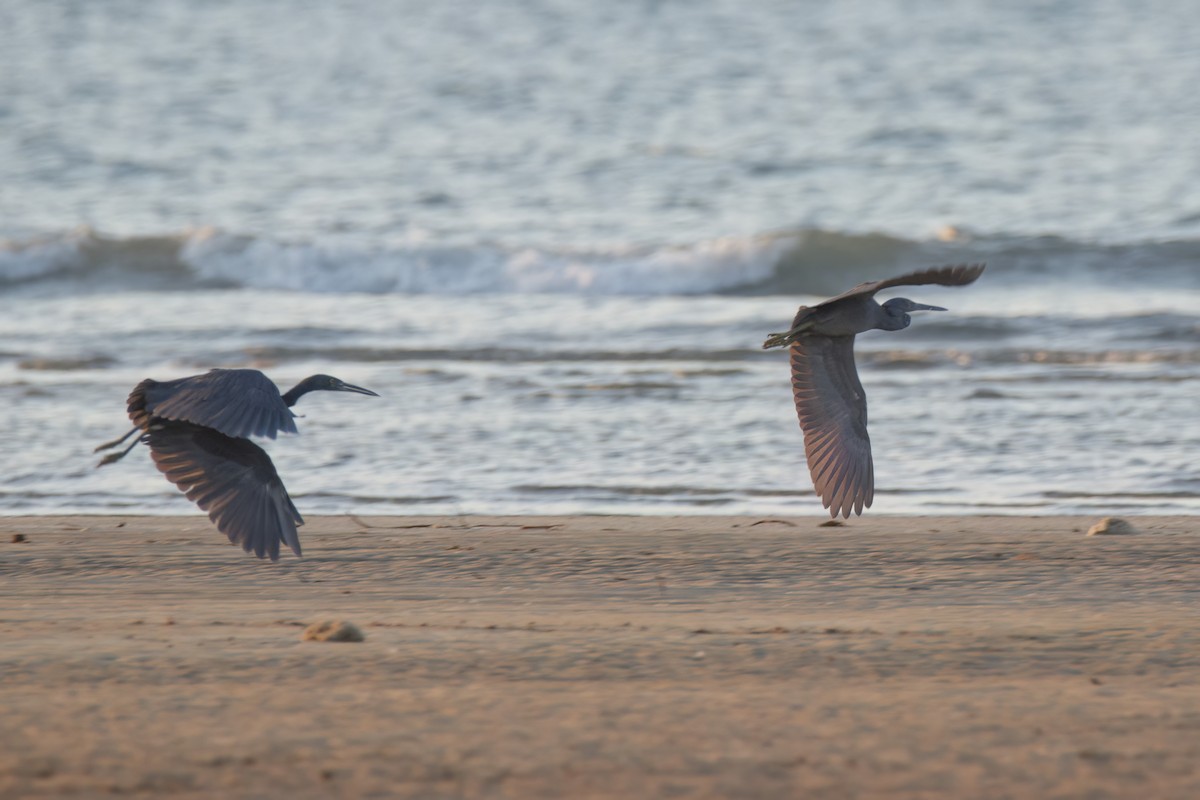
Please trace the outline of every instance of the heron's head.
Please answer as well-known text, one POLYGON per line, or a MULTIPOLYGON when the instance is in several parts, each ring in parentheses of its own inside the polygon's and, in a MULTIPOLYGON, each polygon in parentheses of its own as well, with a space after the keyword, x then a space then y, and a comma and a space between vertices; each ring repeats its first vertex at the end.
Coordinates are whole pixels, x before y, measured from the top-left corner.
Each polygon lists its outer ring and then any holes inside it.
POLYGON ((916 311, 945 311, 945 308, 925 304, 917 303, 906 298, 892 298, 882 304, 886 321, 888 325, 886 329, 891 330, 898 330, 908 327, 911 322, 909 312, 916 311))
POLYGON ((374 392, 362 387, 350 384, 329 375, 319 374, 307 377, 283 395, 285 404, 291 407, 305 394, 312 391, 337 391, 358 393, 373 396, 379 396, 374 392))
POLYGON ((305 387, 307 391, 337 391, 358 393, 373 396, 379 396, 375 392, 365 388, 347 383, 335 377, 322 374, 318 374, 309 377, 300 383, 305 387))

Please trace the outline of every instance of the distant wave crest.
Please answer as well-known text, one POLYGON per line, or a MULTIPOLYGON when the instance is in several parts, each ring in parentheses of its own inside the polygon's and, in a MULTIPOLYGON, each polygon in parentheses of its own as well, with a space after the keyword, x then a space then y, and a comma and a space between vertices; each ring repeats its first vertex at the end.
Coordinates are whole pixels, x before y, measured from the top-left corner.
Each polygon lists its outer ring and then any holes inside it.
POLYGON ((329 242, 297 243, 203 228, 176 235, 114 238, 84 228, 57 236, 0 244, 0 288, 30 286, 51 294, 135 289, 166 291, 205 288, 259 288, 321 293, 407 293, 411 294, 552 293, 612 295, 779 294, 831 294, 855 282, 929 264, 966 260, 992 261, 992 273, 1035 275, 1158 278, 1182 277, 1190 286, 1197 282, 1200 241, 1115 245, 1079 243, 1055 237, 973 239, 954 230, 937 240, 911 240, 880 234, 859 234, 811 229, 738 237, 713 238, 688 245, 562 249, 490 245, 456 246, 421 243, 378 247, 329 242))

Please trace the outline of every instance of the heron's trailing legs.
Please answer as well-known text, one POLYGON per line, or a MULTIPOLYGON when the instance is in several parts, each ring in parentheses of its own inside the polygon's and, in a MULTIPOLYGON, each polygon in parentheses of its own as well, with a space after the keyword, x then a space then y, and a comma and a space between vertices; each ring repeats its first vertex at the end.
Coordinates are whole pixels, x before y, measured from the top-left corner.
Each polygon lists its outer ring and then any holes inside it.
POLYGON ((93 452, 97 452, 117 446, 123 442, 140 429, 136 426, 119 438, 108 442, 107 442, 96 447, 93 452))
POLYGON ((767 349, 789 345, 797 340, 801 334, 807 331, 813 327, 812 321, 807 321, 784 333, 770 333, 762 345, 763 349, 767 349))
POLYGON ((783 346, 795 340, 793 333, 789 331, 785 333, 775 333, 769 334, 767 338, 762 345, 763 349, 768 349, 783 346))
MULTIPOLYGON (((126 455, 141 441, 141 437, 138 437, 127 447, 119 453, 115 453, 107 455, 97 464, 97 468, 118 461, 126 455)), ((132 435, 141 429, 137 427, 135 427, 118 439, 105 443, 95 448, 93 452, 97 452, 114 447, 122 443, 132 435)))

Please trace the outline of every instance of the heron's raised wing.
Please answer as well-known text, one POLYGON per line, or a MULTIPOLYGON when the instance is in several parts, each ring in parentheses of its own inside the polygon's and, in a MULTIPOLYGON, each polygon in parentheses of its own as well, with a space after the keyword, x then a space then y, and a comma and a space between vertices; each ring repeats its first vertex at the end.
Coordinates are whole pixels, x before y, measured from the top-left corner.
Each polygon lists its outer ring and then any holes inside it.
POLYGON ((862 283, 847 291, 821 303, 825 305, 854 296, 870 296, 881 290, 898 286, 912 286, 936 284, 946 286, 963 286, 974 282, 983 272, 986 264, 981 263, 942 266, 929 268, 882 280, 862 283))
POLYGON ((873 502, 873 463, 867 427, 867 407, 864 391, 858 377, 854 360, 854 337, 805 336, 792 343, 790 353, 794 397, 801 427, 804 435, 806 456, 816 492, 833 517, 849 517, 852 510, 858 514, 873 502))
POLYGON ((274 561, 278 558, 281 542, 285 542, 298 557, 302 554, 296 526, 303 525, 303 519, 292 502, 267 453, 249 440, 230 437, 209 428, 187 423, 168 423, 164 427, 152 429, 146 437, 155 464, 161 472, 203 510, 229 540, 261 558, 268 556, 274 561))
POLYGON ((206 426, 229 436, 241 438, 252 436, 275 438, 278 432, 296 433, 295 416, 285 403, 276 385, 260 371, 249 369, 215 369, 205 374, 164 382, 148 380, 141 382, 129 396, 128 412, 135 425, 143 426, 148 416, 206 426))

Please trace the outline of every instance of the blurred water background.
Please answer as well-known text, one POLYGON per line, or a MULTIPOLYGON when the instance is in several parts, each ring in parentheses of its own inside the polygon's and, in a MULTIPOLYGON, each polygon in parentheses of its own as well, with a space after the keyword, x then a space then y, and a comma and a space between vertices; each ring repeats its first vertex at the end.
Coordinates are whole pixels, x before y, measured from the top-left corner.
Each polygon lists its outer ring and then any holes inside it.
POLYGON ((878 488, 876 513, 1200 512, 1200 40, 1190 2, 661 2, 283 2, 13 2, 0 4, 0 513, 111 512, 196 513, 142 454, 100 471, 91 447, 125 431, 124 396, 141 377, 166 379, 221 366, 258 366, 284 386, 317 371, 376 389, 383 399, 317 393, 299 405, 301 435, 266 444, 304 513, 821 513, 806 471, 784 352, 758 349, 765 334, 785 328, 797 306, 865 280, 944 262, 988 261, 987 274, 969 289, 912 289, 903 295, 951 308, 898 333, 859 337, 860 374, 869 396, 878 488))

